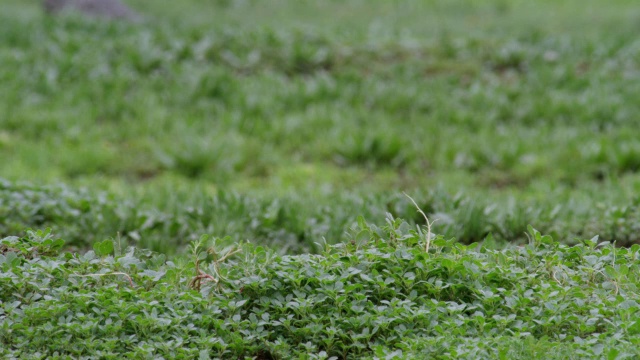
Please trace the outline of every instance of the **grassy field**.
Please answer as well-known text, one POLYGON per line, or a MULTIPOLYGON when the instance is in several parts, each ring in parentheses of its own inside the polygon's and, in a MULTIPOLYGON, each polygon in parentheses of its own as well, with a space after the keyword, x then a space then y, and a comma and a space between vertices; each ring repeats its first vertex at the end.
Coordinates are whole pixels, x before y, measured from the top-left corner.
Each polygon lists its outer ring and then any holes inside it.
MULTIPOLYGON (((21 345, 43 336, 44 323, 29 318, 35 306, 46 310, 51 304, 35 299, 29 284, 43 280, 39 269, 51 270, 57 287, 82 288, 72 274, 173 274, 134 290, 123 288, 124 275, 83 278, 95 299, 116 295, 149 301, 165 292, 208 311, 232 300, 252 303, 233 324, 175 322, 184 333, 142 330, 133 325, 122 326, 120 336, 142 336, 123 348, 88 348, 74 357, 96 352, 137 356, 141 340, 151 350, 163 339, 198 334, 183 355, 150 351, 145 356, 290 358, 308 353, 319 358, 406 357, 530 358, 558 346, 574 357, 633 358, 633 338, 639 331, 630 306, 637 300, 637 285, 619 259, 636 260, 640 229, 640 81, 640 8, 632 1, 569 0, 528 2, 519 0, 335 1, 163 0, 126 2, 146 17, 142 23, 98 21, 71 14, 56 18, 44 16, 37 1, 4 0, 0 14, 0 214, 0 274, 9 282, 0 301, 0 337, 10 356, 39 358, 21 345), (249 318, 271 311, 260 299, 299 291, 295 298, 318 300, 331 266, 357 269, 370 279, 387 266, 414 274, 416 283, 444 280, 447 296, 430 288, 419 301, 405 281, 396 291, 403 313, 387 323, 405 327, 413 321, 409 313, 440 312, 440 302, 455 302, 460 309, 441 312, 463 318, 437 330, 371 333, 375 322, 392 315, 378 313, 380 289, 362 277, 353 286, 364 294, 339 304, 371 318, 350 329, 338 313, 330 315, 319 304, 317 316, 341 333, 369 331, 368 341, 341 338, 335 347, 320 333, 302 335, 266 320, 268 334, 257 333, 249 318), (229 282, 225 289, 196 291, 188 285, 197 266, 190 249, 206 233, 222 248, 248 241, 243 250, 245 274, 227 267, 229 282), (509 291, 527 298, 533 290, 542 312, 522 314, 503 304, 509 291), (398 220, 423 233, 402 232, 410 244, 380 245, 376 237, 394 241, 390 225, 398 220), (442 245, 421 254, 427 223, 405 192, 430 219, 442 245), (406 269, 398 248, 443 271, 436 274, 406 269), (171 262, 152 261, 124 250, 129 246, 156 251, 171 262), (276 287, 239 296, 237 290, 258 278, 276 287), (218 331, 222 342, 241 341, 230 348, 215 347, 204 334, 218 331), (249 259, 266 253, 274 267, 251 268, 249 259), (544 253, 536 254, 535 233, 528 225, 556 240, 544 239, 544 253), (524 272, 538 274, 543 267, 547 275, 516 285, 524 272), (460 326, 460 345, 441 336, 460 326), (543 298, 557 290, 565 296, 552 305, 543 298), (622 248, 584 244, 594 237, 622 248), (265 340, 237 340, 237 330, 265 340), (319 280, 290 287, 288 282, 307 277, 319 280), (310 273, 291 273, 292 264, 310 268, 310 273), (580 296, 555 287, 581 286, 580 296), (117 265, 128 256, 144 266, 117 265), (627 306, 614 316, 604 310, 610 306, 627 306), (498 354, 491 352, 497 342, 506 344, 498 354), (502 300, 484 300, 487 290, 502 300), (471 309, 479 308, 486 320, 479 320, 471 309), (501 276, 488 269, 498 263, 501 276), (567 317, 576 311, 586 317, 567 317), (373 265, 378 251, 380 268, 373 265)), ((62 316, 72 316, 90 311, 72 307, 53 311, 62 316)), ((128 319, 150 310, 141 305, 128 319)), ((43 356, 55 356, 44 347, 37 350, 43 356)), ((89 336, 52 331, 60 336, 89 336)))

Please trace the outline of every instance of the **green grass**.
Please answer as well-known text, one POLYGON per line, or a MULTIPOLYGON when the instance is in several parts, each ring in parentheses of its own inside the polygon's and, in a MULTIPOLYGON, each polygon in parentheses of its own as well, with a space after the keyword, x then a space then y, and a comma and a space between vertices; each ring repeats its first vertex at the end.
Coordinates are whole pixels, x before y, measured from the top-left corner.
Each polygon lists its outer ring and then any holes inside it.
MULTIPOLYGON (((94 343, 81 354, 183 357, 228 357, 289 358, 293 356, 384 357, 447 358, 535 358, 552 352, 557 358, 636 357, 631 302, 637 300, 633 272, 616 261, 635 259, 639 239, 640 183, 639 103, 640 11, 633 1, 566 0, 529 2, 518 0, 339 1, 129 1, 146 19, 140 23, 97 21, 73 15, 56 18, 44 16, 37 1, 5 0, 0 18, 0 230, 3 287, 0 320, 6 356, 67 356, 72 349, 22 346, 49 338, 42 331, 58 334, 56 341, 113 330, 102 315, 81 307, 81 297, 116 308, 111 297, 134 299, 130 309, 116 310, 123 322, 116 335, 125 345, 94 343), (273 310, 260 298, 293 293, 287 279, 319 278, 286 302, 317 298, 324 276, 334 276, 352 266, 373 279, 373 270, 392 269, 394 291, 402 303, 397 324, 366 341, 359 337, 379 319, 377 287, 361 278, 352 284, 365 298, 352 294, 335 314, 320 303, 314 315, 339 330, 342 338, 330 347, 330 337, 318 331, 302 342, 296 329, 269 324, 269 335, 263 343, 250 315, 273 310), (225 265, 230 281, 221 291, 187 289, 196 265, 188 250, 206 233, 223 247, 249 240, 242 254, 225 265), (433 223, 432 231, 441 237, 434 251, 420 254, 420 236, 407 231, 427 224, 405 193, 410 195, 433 223), (43 280, 52 294, 70 289, 76 305, 63 309, 51 304, 61 298, 25 300, 43 280), (266 282, 245 295, 248 306, 239 310, 240 319, 226 319, 228 302, 240 300, 237 289, 258 275, 266 282), (401 275, 414 272, 422 285, 439 279, 450 287, 414 296, 401 275), (153 311, 180 325, 157 332, 153 324, 140 325, 131 320, 153 311), (521 309, 505 308, 507 292, 520 296, 532 290, 535 306, 521 309), (406 220, 407 245, 394 244, 388 216, 406 220), (122 287, 122 276, 75 278, 72 274, 126 272, 145 289, 122 287), (349 333, 347 316, 354 305, 370 322, 349 333), (462 311, 457 319, 448 308, 450 302, 483 310, 483 320, 462 311), (101 330, 83 328, 78 313, 94 318, 101 330), (559 241, 533 239, 529 225, 559 241), (170 274, 152 281, 137 273, 145 270, 170 274), (418 265, 443 271, 421 275, 407 268, 418 265), (158 350, 169 338, 191 343, 158 350), (202 320, 216 305, 225 316, 202 320), (164 299, 175 299, 181 310, 172 313, 164 299), (135 253, 108 252, 111 243, 135 253), (503 296, 500 301, 482 298, 487 291, 503 296), (260 268, 256 262, 267 254, 272 261, 260 268), (598 235, 601 246, 582 241, 598 235), (394 257, 399 248, 413 258, 394 257), (313 276, 298 272, 291 266, 315 272, 313 276), (123 257, 140 265, 121 265, 123 257), (411 329, 414 319, 426 326, 411 329), (524 313, 538 305, 540 313, 524 313)), ((280 309, 282 316, 301 314, 280 309)))

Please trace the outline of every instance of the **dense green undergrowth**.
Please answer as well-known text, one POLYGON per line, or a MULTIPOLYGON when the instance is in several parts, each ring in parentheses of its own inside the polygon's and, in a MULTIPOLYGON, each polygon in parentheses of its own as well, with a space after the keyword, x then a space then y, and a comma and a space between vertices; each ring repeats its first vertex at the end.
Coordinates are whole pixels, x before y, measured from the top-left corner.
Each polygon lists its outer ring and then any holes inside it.
POLYGON ((435 231, 465 243, 481 241, 490 233, 499 241, 523 242, 527 223, 564 241, 595 234, 624 246, 638 242, 637 192, 640 187, 640 148, 635 135, 638 124, 638 17, 637 9, 630 1, 619 0, 603 5, 595 0, 529 4, 518 0, 476 0, 384 2, 334 1, 303 2, 280 0, 267 6, 253 2, 233 1, 211 2, 182 1, 180 7, 167 1, 131 3, 149 16, 144 23, 107 22, 75 16, 47 17, 32 3, 10 0, 0 15, 0 82, 0 173, 5 180, 0 185, 0 236, 23 235, 25 229, 51 227, 72 246, 90 248, 93 242, 120 236, 124 242, 168 253, 178 251, 203 232, 273 246, 292 253, 313 252, 317 241, 340 242, 358 215, 382 222, 386 213, 417 222, 421 221, 401 192, 408 191, 435 222, 435 231))
MULTIPOLYGON (((423 224, 424 220, 415 210, 414 205, 402 194, 373 195, 369 194, 314 199, 298 196, 253 196, 221 191, 207 195, 201 188, 182 191, 163 189, 146 195, 98 193, 61 186, 42 187, 30 184, 0 181, 0 236, 24 234, 24 229, 49 227, 66 240, 68 246, 78 249, 91 248, 93 242, 116 238, 123 243, 169 254, 180 253, 190 241, 195 241, 203 232, 229 238, 235 242, 248 240, 253 243, 276 248, 282 253, 318 252, 317 243, 325 241, 336 243, 348 240, 346 232, 360 215, 376 223, 384 220, 387 213, 407 219, 412 223, 423 224)), ((598 202, 597 188, 587 196, 566 198, 566 202, 557 203, 562 197, 561 192, 551 201, 517 201, 513 198, 498 203, 462 193, 452 195, 440 188, 412 194, 429 217, 435 220, 434 231, 464 243, 481 242, 490 234, 500 244, 508 242, 521 243, 526 240, 526 226, 530 224, 568 243, 575 243, 576 239, 596 233, 604 240, 613 241, 622 246, 637 244, 640 229, 638 196, 623 201, 598 202)))
POLYGON ((321 254, 282 256, 258 246, 220 247, 217 239, 202 238, 192 244, 192 255, 188 261, 167 261, 166 256, 133 248, 121 249, 116 241, 99 242, 86 254, 59 252, 64 242, 46 232, 31 232, 23 238, 6 237, 0 243, 0 356, 23 358, 146 358, 365 359, 447 358, 490 359, 537 358, 571 359, 594 358, 617 359, 638 357, 640 326, 638 319, 638 262, 640 247, 618 248, 592 239, 575 246, 562 245, 530 228, 528 245, 496 251, 477 244, 466 246, 389 217, 383 227, 367 224, 362 220, 351 232, 351 241, 338 245, 325 245, 321 254))
POLYGON ((233 16, 249 16, 261 6, 237 3, 233 6, 205 5, 215 22, 206 24, 157 18, 142 24, 93 21, 76 17, 44 18, 36 12, 3 12, 0 30, 2 68, 0 72, 0 147, 3 175, 13 180, 28 178, 69 181, 80 178, 124 178, 136 183, 169 176, 204 180, 222 187, 241 189, 288 185, 287 174, 292 169, 314 168, 313 178, 330 169, 331 173, 320 182, 352 188, 371 181, 377 191, 391 187, 413 188, 448 182, 453 175, 464 188, 515 188, 525 191, 534 183, 552 181, 573 186, 636 173, 640 168, 640 149, 633 134, 638 124, 637 56, 640 52, 634 8, 625 1, 615 0, 592 15, 597 2, 575 7, 581 17, 559 5, 543 4, 530 8, 522 1, 490 1, 485 4, 467 0, 451 2, 411 2, 393 8, 381 1, 368 7, 351 0, 341 6, 365 11, 359 18, 356 11, 346 19, 334 19, 337 4, 329 2, 297 4, 277 3, 271 11, 283 16, 289 10, 290 20, 280 24, 231 22, 233 16), (417 12, 429 17, 448 16, 435 29, 425 30, 417 12), (522 27, 499 32, 493 26, 529 17, 522 27), (305 27, 295 23, 297 11, 303 13, 320 11, 305 27), (564 20, 565 28, 551 27, 559 20, 548 17, 536 23, 536 16, 551 12, 564 20), (596 20, 617 24, 592 34, 596 20), (392 22, 391 17, 406 15, 413 22, 392 22), (335 20, 336 26, 321 26, 328 18, 335 20))
POLYGON ((566 0, 530 2, 522 0, 388 0, 158 1, 129 1, 146 19, 136 24, 70 16, 44 17, 38 1, 4 0, 0 14, 0 268, 0 358, 249 358, 264 359, 315 358, 619 359, 640 357, 637 278, 640 190, 639 101, 640 11, 633 0, 566 0), (425 217, 436 238, 425 235, 425 217))
POLYGON ((638 124, 638 13, 634 4, 623 0, 608 2, 566 0, 532 5, 520 0, 478 0, 385 2, 333 1, 303 2, 283 0, 266 5, 240 1, 207 2, 183 1, 180 6, 162 0, 150 5, 133 1, 132 5, 150 16, 142 23, 97 21, 76 16, 47 17, 32 3, 10 0, 0 15, 0 83, 0 173, 3 179, 0 189, 0 236, 23 235, 25 229, 51 227, 72 246, 90 248, 93 242, 120 236, 124 242, 167 253, 176 252, 203 233, 260 243, 295 253, 318 251, 314 244, 324 238, 333 243, 345 240, 344 232, 360 214, 377 223, 387 212, 410 221, 421 222, 402 192, 410 193, 436 222, 435 231, 465 243, 481 241, 490 233, 499 241, 523 242, 527 223, 564 241, 595 234, 624 246, 638 242, 637 195, 640 184, 640 148, 635 135, 638 124))

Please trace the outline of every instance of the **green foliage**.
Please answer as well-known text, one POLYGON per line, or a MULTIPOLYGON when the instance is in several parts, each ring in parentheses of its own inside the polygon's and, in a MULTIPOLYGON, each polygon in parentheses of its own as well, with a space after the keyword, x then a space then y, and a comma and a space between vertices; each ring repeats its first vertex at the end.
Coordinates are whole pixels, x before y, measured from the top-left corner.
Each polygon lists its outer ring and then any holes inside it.
MULTIPOLYGON (((291 195, 281 196, 253 196, 221 191, 208 195, 201 189, 191 188, 187 190, 165 189, 154 191, 152 195, 92 193, 87 190, 75 190, 63 185, 45 187, 0 181, 0 236, 24 234, 27 228, 51 228, 55 234, 66 239, 68 247, 97 250, 98 243, 116 241, 122 246, 133 245, 170 254, 178 253, 203 233, 210 233, 223 238, 229 236, 229 242, 247 241, 276 248, 282 253, 317 252, 319 242, 335 243, 348 240, 346 233, 360 215, 376 223, 384 221, 387 213, 407 219, 416 224, 424 224, 424 219, 404 195, 353 195, 323 199, 291 195)), ((559 192, 554 198, 543 201, 515 202, 513 198, 502 203, 461 194, 452 196, 441 187, 428 192, 417 192, 414 196, 429 218, 435 220, 433 231, 466 243, 484 241, 489 233, 498 243, 526 241, 526 225, 532 224, 566 242, 595 233, 600 234, 601 239, 628 246, 638 242, 638 197, 617 201, 616 205, 605 206, 598 199, 599 187, 583 199, 568 198, 563 205, 556 202, 567 197, 559 192)))
POLYGON ((399 193, 410 192, 435 222, 435 231, 469 244, 492 234, 498 241, 522 241, 528 223, 565 241, 597 233, 603 239, 629 245, 638 242, 637 188, 640 153, 637 144, 638 89, 636 80, 637 30, 628 19, 634 4, 621 0, 606 4, 565 0, 560 4, 493 0, 374 2, 342 1, 296 2, 280 0, 268 6, 251 2, 219 2, 183 1, 178 8, 168 0, 139 5, 150 15, 145 25, 67 17, 43 19, 32 4, 9 0, 0 17, 0 63, 0 174, 9 181, 0 183, 0 235, 23 235, 26 228, 51 228, 72 246, 92 248, 94 242, 121 236, 123 242, 170 253, 207 233, 270 245, 296 253, 316 250, 314 244, 325 238, 331 243, 344 240, 344 232, 360 214, 378 223, 388 213, 420 223, 420 219, 399 193), (90 191, 76 191, 77 186, 90 184, 90 191), (27 178, 35 185, 18 185, 27 178))
POLYGON ((640 152, 636 136, 639 120, 637 4, 629 0, 568 0, 533 2, 510 0, 195 1, 129 1, 146 17, 142 23, 111 22, 74 16, 44 17, 36 1, 4 0, 0 17, 0 310, 0 358, 194 358, 319 359, 638 358, 638 261, 640 152))
POLYGON ((121 236, 123 242, 169 253, 206 233, 275 246, 293 252, 316 251, 315 242, 344 240, 344 232, 360 214, 377 223, 388 213, 420 223, 415 211, 397 196, 402 190, 412 194, 435 222, 435 231, 467 243, 483 240, 490 232, 498 241, 523 241, 527 223, 566 241, 597 233, 604 239, 626 245, 638 242, 637 188, 640 153, 636 137, 638 105, 637 68, 637 30, 627 20, 630 4, 621 0, 602 5, 589 0, 589 6, 569 0, 556 4, 474 0, 386 2, 295 2, 280 0, 268 6, 254 3, 183 1, 178 9, 167 0, 141 5, 151 16, 144 25, 90 20, 77 17, 43 18, 31 4, 9 0, 0 17, 0 80, 0 174, 9 181, 0 183, 0 236, 23 235, 26 228, 51 228, 72 246, 92 248, 94 242, 121 236), (27 179, 35 185, 19 185, 16 181, 27 179), (89 191, 74 190, 89 183, 89 191))
POLYGON ((194 260, 171 262, 161 255, 130 248, 116 256, 89 251, 85 254, 58 253, 49 233, 32 232, 24 238, 4 238, 0 258, 0 355, 7 357, 33 358, 74 356, 165 358, 252 358, 264 359, 313 358, 323 359, 440 358, 598 358, 621 359, 638 357, 638 349, 638 275, 636 263, 640 254, 640 247, 618 248, 591 239, 574 246, 563 245, 529 227, 529 244, 495 251, 476 244, 466 246, 440 236, 430 236, 430 252, 425 252, 426 233, 399 219, 390 218, 380 227, 362 221, 352 229, 350 242, 326 247, 323 254, 284 256, 254 245, 222 249, 216 238, 203 237, 193 244, 194 260))
POLYGON ((96 255, 100 257, 108 255, 112 253, 114 249, 113 241, 109 240, 103 240, 105 241, 94 243, 93 248, 93 249, 96 255))
MULTIPOLYGON (((367 7, 352 1, 339 5, 354 11, 344 19, 333 19, 338 5, 331 2, 292 4, 282 0, 268 9, 255 4, 219 5, 187 1, 186 10, 204 6, 217 21, 204 24, 158 18, 143 25, 92 21, 75 17, 43 20, 33 14, 25 19, 6 11, 1 15, 0 40, 9 45, 0 50, 0 79, 5 86, 0 90, 2 175, 6 177, 69 180, 84 178, 124 178, 134 182, 170 176, 212 182, 223 187, 251 188, 237 178, 249 178, 260 185, 266 179, 276 182, 292 165, 336 168, 339 174, 356 167, 356 178, 345 184, 355 188, 372 173, 391 173, 393 185, 413 188, 447 181, 450 176, 475 178, 464 187, 528 189, 534 182, 550 180, 573 185, 638 173, 640 153, 633 134, 637 126, 638 90, 632 75, 638 67, 631 59, 638 55, 635 28, 623 25, 628 3, 618 0, 599 13, 596 20, 569 25, 581 16, 557 11, 570 5, 537 4, 531 8, 515 1, 506 15, 498 10, 505 1, 488 1, 485 5, 469 0, 454 3, 409 1, 407 5, 380 3, 367 7), (287 22, 251 21, 252 12, 278 13, 271 20, 291 15, 287 22), (557 13, 567 27, 557 32, 547 12, 557 13), (295 26, 293 20, 313 14, 315 19, 306 26, 295 26), (477 29, 465 31, 469 15, 480 22, 477 29), (617 24, 598 33, 593 21, 617 24), (529 25, 512 32, 505 30, 513 23, 524 23, 529 25), (441 24, 439 29, 423 29, 424 23, 441 24), (328 19, 335 20, 334 26, 323 26, 328 19), (421 12, 437 21, 415 16, 421 12)), ((330 176, 325 182, 344 187, 342 176, 330 176)), ((171 4, 158 2, 148 12, 171 8, 171 4)), ((373 181, 382 189, 386 183, 373 181)))
POLYGON ((50 229, 43 231, 37 231, 27 230, 27 237, 23 238, 19 238, 14 236, 4 238, 2 243, 0 246, 0 252, 14 252, 18 253, 26 258, 32 258, 42 256, 49 256, 57 254, 63 247, 65 243, 62 239, 53 237, 50 229))

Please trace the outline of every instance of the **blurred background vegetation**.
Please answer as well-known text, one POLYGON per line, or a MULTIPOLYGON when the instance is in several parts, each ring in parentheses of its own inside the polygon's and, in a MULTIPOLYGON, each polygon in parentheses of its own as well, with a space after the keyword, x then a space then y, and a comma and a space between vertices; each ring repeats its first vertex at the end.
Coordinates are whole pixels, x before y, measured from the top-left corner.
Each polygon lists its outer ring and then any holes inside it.
POLYGON ((318 241, 342 242, 359 214, 373 222, 382 222, 387 212, 419 224, 423 221, 403 192, 412 196, 435 223, 434 231, 464 242, 484 241, 490 233, 492 246, 524 242, 527 223, 565 243, 597 235, 625 246, 639 241, 640 102, 640 8, 632 1, 409 0, 237 1, 126 1, 146 19, 138 23, 87 18, 74 14, 53 17, 45 15, 38 1, 4 0, 0 20, 0 236, 23 234, 26 229, 50 227, 73 247, 83 249, 99 239, 114 238, 172 254, 203 233, 266 244, 288 252, 316 252, 318 241))

